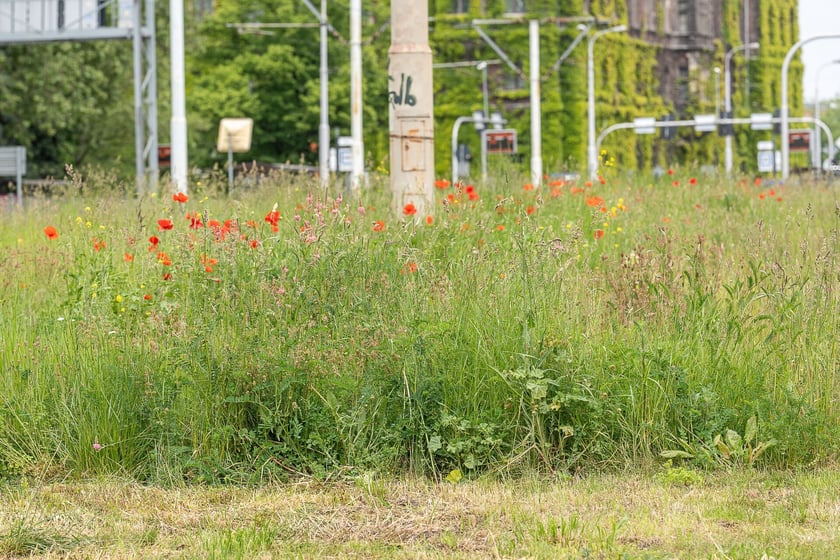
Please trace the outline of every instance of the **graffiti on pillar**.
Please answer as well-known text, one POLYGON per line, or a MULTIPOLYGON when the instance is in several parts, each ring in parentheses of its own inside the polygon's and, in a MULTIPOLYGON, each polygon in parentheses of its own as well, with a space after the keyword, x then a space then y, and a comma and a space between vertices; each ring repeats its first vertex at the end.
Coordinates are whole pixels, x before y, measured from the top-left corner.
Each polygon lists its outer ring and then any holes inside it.
MULTIPOLYGON (((389 90, 389 102, 394 106, 400 105, 415 106, 417 102, 416 96, 411 93, 411 87, 413 82, 413 78, 402 73, 401 72, 400 79, 399 91, 393 90, 389 90)), ((395 78, 389 75, 389 81, 396 82, 395 78)))

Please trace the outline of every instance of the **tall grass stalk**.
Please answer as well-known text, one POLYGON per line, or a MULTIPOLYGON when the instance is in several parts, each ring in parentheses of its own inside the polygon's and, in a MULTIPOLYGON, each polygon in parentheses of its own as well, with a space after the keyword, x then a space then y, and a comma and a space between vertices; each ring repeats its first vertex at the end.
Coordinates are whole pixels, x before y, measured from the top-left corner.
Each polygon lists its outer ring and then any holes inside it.
POLYGON ((416 471, 438 476, 538 469, 556 471, 655 461, 663 451, 710 469, 729 465, 713 442, 728 430, 741 432, 754 416, 758 440, 776 442, 759 459, 763 464, 788 467, 837 459, 838 212, 835 192, 815 183, 783 187, 699 177, 683 171, 648 182, 614 177, 592 184, 555 182, 539 188, 505 182, 484 189, 442 188, 434 216, 391 216, 384 181, 376 181, 356 200, 297 177, 265 177, 224 197, 210 184, 195 184, 188 201, 180 204, 167 193, 133 200, 106 182, 77 175, 69 191, 31 200, 0 225, 2 302, 0 321, 0 477, 37 472, 47 464, 57 473, 113 473, 157 481, 248 481, 305 476, 330 477, 353 471, 416 471), (57 240, 44 235, 47 225, 57 228, 57 240))

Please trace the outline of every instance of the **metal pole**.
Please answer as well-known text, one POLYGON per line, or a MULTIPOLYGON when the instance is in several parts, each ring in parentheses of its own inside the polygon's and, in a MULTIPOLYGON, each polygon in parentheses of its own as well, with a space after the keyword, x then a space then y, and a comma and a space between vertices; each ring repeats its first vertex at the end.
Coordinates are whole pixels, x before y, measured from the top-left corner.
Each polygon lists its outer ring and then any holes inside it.
MULTIPOLYGON (((751 40, 751 15, 750 4, 751 0, 744 0, 744 23, 743 42, 746 44, 750 44, 751 40)), ((745 54, 746 61, 745 70, 745 87, 746 105, 749 110, 751 108, 750 99, 750 77, 749 70, 750 54, 748 50, 745 54)))
POLYGON ((136 175, 136 190, 138 197, 143 194, 145 187, 145 164, 144 151, 145 143, 142 89, 142 29, 141 10, 142 0, 134 0, 132 12, 133 38, 133 57, 134 93, 135 141, 136 175))
POLYGON ((170 127, 171 161, 170 174, 177 192, 187 193, 187 126, 185 102, 184 28, 183 0, 170 0, 171 95, 171 123, 170 127))
POLYGON ((146 127, 148 131, 147 150, 146 158, 148 167, 149 187, 155 193, 158 187, 159 173, 157 92, 156 28, 155 17, 155 0, 145 0, 146 36, 145 43, 146 77, 145 81, 146 87, 145 111, 146 127))
POLYGON ((432 70, 432 54, 428 38, 428 0, 391 0, 391 14, 399 17, 391 17, 391 39, 388 83, 390 147, 390 182, 392 194, 392 210, 401 217, 406 206, 415 210, 411 219, 418 220, 434 211, 434 136, 432 70))
POLYGON ((25 164, 25 147, 20 146, 15 148, 15 156, 16 164, 15 162, 16 176, 16 203, 19 208, 23 208, 23 192, 22 188, 23 172, 25 164))
POLYGON ((320 113, 319 136, 319 171, 320 183, 323 188, 327 187, 330 178, 329 163, 330 131, 329 122, 329 108, 328 85, 329 72, 328 67, 328 37, 327 4, 326 0, 321 0, 319 19, 320 35, 320 113))
POLYGON ((489 121, 485 120, 485 124, 483 129, 479 133, 481 145, 481 153, 482 179, 485 184, 487 180, 488 160, 487 147, 487 139, 486 137, 488 130, 487 126, 489 121))
POLYGON ((541 105, 540 72, 539 31, 539 20, 530 20, 529 27, 530 75, 531 117, 531 183, 535 186, 540 186, 543 172, 543 165, 541 151, 541 105))
MULTIPOLYGON (((734 54, 740 51, 759 48, 759 42, 755 42, 735 47, 728 51, 725 56, 724 73, 724 110, 728 115, 732 111, 731 96, 731 60, 734 54)), ((725 136, 725 172, 730 175, 733 167, 733 142, 732 135, 725 136)))
POLYGON ((789 129, 788 88, 788 75, 790 63, 795 52, 804 45, 812 41, 828 39, 840 39, 840 35, 825 35, 817 36, 801 40, 794 44, 787 53, 783 62, 781 76, 781 106, 780 113, 781 135, 781 150, 782 177, 783 181, 789 177, 789 129))
POLYGON ((487 68, 489 64, 485 61, 481 61, 475 67, 482 72, 482 83, 483 105, 484 117, 489 120, 489 106, 488 83, 487 68))
POLYGON ((487 178, 487 165, 486 138, 485 134, 486 130, 489 125, 489 106, 487 82, 487 67, 488 65, 486 61, 481 61, 475 67, 482 72, 482 89, 483 109, 482 113, 483 123, 482 127, 479 131, 480 143, 481 173, 482 182, 486 184, 487 178))
MULTIPOLYGON (((484 122, 483 118, 480 120, 474 117, 463 116, 456 118, 452 131, 451 138, 451 173, 452 183, 453 187, 459 180, 457 151, 458 147, 458 136, 460 128, 463 123, 469 123, 484 122)), ((483 165, 486 169, 486 152, 482 150, 483 165)), ((482 143, 485 143, 484 135, 485 130, 481 131, 482 143)))
MULTIPOLYGON (((352 165, 350 177, 351 189, 355 191, 361 188, 361 184, 364 172, 363 108, 362 76, 361 5, 361 0, 350 0, 350 11, 351 93, 351 111, 352 165)), ((423 15, 425 22, 428 15, 423 15)), ((399 13, 392 10, 392 14, 399 13)))
POLYGON ((234 186, 234 171, 233 152, 232 139, 232 135, 229 131, 228 136, 228 167, 229 189, 228 194, 232 193, 234 186))
MULTIPOLYGON (((821 71, 834 64, 840 64, 840 59, 836 59, 828 62, 822 65, 816 72, 815 87, 815 110, 814 115, 816 120, 820 121, 819 77, 820 78, 821 71)), ((813 162, 818 174, 820 174, 822 169, 822 153, 821 138, 822 136, 818 126, 815 124, 814 130, 815 136, 815 146, 813 162)))
POLYGON ((613 32, 622 32, 627 29, 625 25, 621 25, 599 31, 589 37, 588 41, 587 64, 588 104, 588 129, 587 168, 589 179, 595 179, 598 167, 596 150, 595 111, 594 70, 594 44, 597 39, 605 34, 613 32))
MULTIPOLYGON (((829 159, 834 158, 834 140, 830 129, 823 121, 814 119, 813 117, 803 117, 795 118, 791 117, 789 121, 797 123, 815 124, 820 127, 830 140, 829 145, 829 159)), ((634 129, 638 125, 634 122, 629 122, 627 123, 618 123, 608 126, 600 132, 596 142, 596 148, 599 150, 603 141, 609 134, 618 130, 634 129)), ((682 127, 695 126, 699 123, 693 120, 663 121, 658 121, 646 125, 656 128, 669 127, 682 127)), ((726 119, 720 119, 720 124, 752 124, 752 118, 728 118, 726 119)), ((774 117, 769 121, 773 123, 780 123, 782 119, 774 117)))

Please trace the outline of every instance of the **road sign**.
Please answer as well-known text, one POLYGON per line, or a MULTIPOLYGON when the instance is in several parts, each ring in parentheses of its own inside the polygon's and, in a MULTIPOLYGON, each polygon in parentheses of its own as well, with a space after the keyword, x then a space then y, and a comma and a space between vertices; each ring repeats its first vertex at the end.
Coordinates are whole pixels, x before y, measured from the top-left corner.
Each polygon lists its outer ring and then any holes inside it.
POLYGON ((636 134, 654 134, 656 129, 655 126, 656 118, 635 118, 633 122, 634 124, 634 130, 636 134))
POLYGON ((799 130, 793 130, 789 131, 789 150, 792 152, 810 152, 810 141, 811 131, 806 129, 801 129, 799 130))
POLYGON ((485 142, 487 154, 503 154, 508 155, 517 153, 517 131, 513 129, 502 129, 498 130, 484 130, 482 134, 485 142))
POLYGON ((716 122, 716 116, 713 114, 706 114, 702 115, 694 115, 695 127, 695 131, 700 132, 713 132, 717 129, 716 122))
POLYGON ((758 166, 758 171, 763 173, 768 172, 774 172, 774 160, 772 151, 759 151, 757 160, 758 166))
POLYGON ((249 118, 223 118, 220 122, 219 131, 217 141, 217 151, 222 152, 246 152, 250 151, 252 138, 253 124, 253 119, 249 118))
POLYGON ((166 168, 171 167, 171 145, 158 145, 158 168, 166 168))
POLYGON ((773 130, 773 125, 772 121, 774 116, 770 113, 754 113, 750 115, 751 125, 750 126, 752 130, 773 130))

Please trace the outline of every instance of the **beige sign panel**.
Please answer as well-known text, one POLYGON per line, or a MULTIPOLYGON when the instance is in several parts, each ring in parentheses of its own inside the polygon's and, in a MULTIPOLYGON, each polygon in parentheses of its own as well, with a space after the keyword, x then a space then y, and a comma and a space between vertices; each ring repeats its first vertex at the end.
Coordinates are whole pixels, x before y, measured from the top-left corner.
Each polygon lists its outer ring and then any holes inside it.
POLYGON ((220 121, 218 140, 217 138, 217 152, 245 152, 250 151, 253 128, 253 119, 249 118, 225 118, 220 121))

